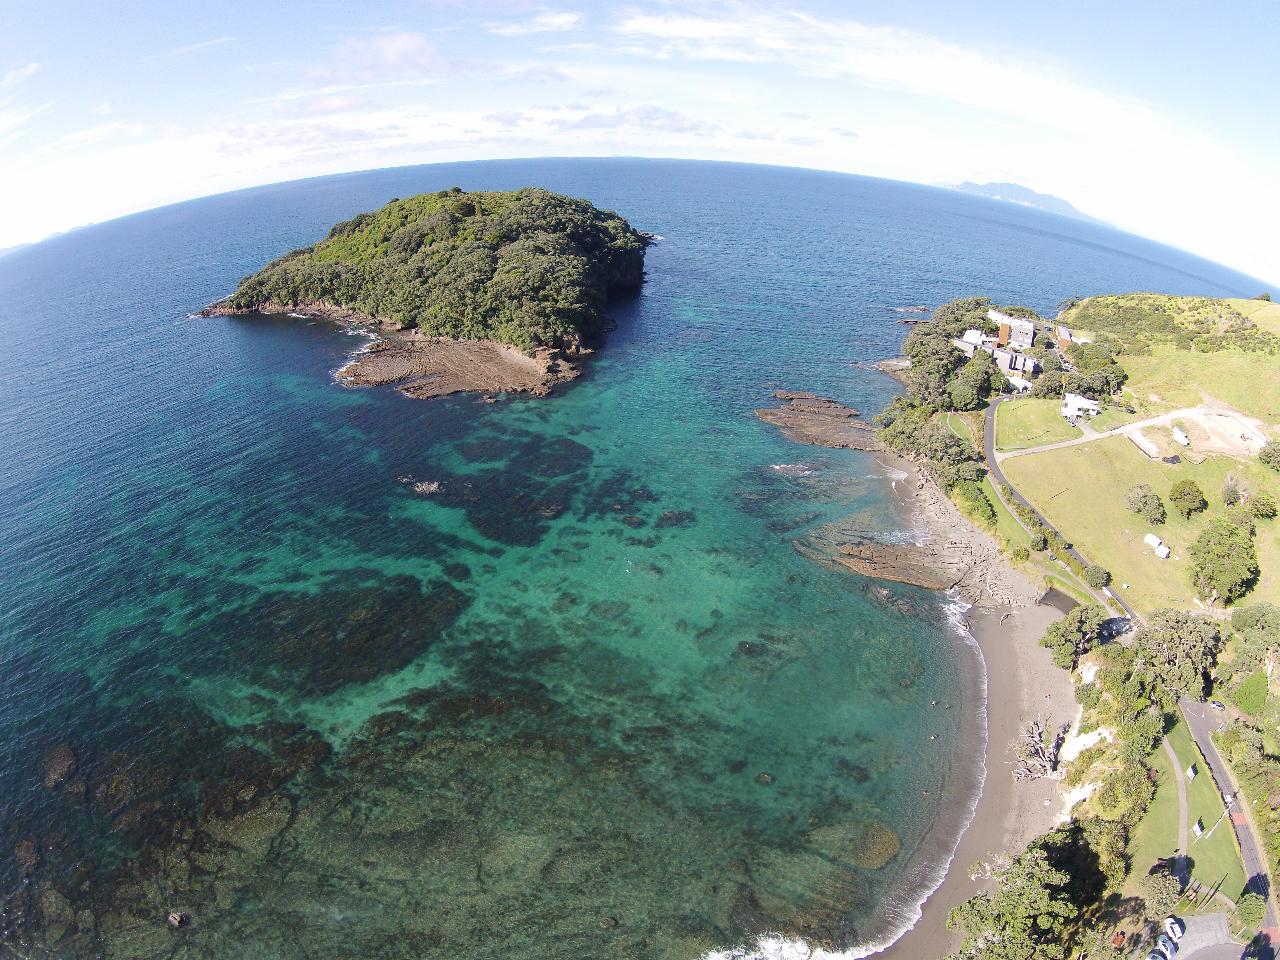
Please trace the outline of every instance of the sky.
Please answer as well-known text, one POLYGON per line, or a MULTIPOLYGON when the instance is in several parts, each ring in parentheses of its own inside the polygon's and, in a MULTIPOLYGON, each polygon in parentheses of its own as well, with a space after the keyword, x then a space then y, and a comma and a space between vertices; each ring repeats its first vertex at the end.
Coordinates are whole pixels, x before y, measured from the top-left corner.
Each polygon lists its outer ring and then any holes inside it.
POLYGON ((542 156, 644 156, 731 160, 810 167, 933 184, 1006 180, 1064 198, 1089 215, 1280 284, 1279 73, 1273 47, 1280 30, 1280 3, 1176 0, 957 3, 953 0, 742 2, 727 0, 619 3, 429 0, 183 4, 151 0, 0 2, 0 249, 162 204, 265 183, 347 171, 441 161, 542 156))

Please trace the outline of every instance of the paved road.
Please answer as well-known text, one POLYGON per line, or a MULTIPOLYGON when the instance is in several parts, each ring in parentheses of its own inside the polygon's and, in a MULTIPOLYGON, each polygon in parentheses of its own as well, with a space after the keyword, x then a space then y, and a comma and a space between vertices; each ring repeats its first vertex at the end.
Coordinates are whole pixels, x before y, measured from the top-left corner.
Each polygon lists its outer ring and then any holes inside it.
MULTIPOLYGON (((1000 469, 995 453, 995 428, 996 410, 1000 404, 1011 398, 1006 395, 993 399, 985 411, 984 452, 988 469, 995 481, 1009 489, 1014 500, 1032 511, 1046 528, 1060 534, 1011 484, 1000 469)), ((1124 611, 1134 625, 1143 623, 1137 613, 1112 588, 1108 593, 1124 611)), ((1068 553, 1086 567, 1089 562, 1073 547, 1068 547, 1068 553)))
MULTIPOLYGON (((1253 819, 1248 813, 1247 803, 1242 796, 1234 809, 1244 812, 1244 816, 1238 817, 1233 814, 1230 819, 1239 844, 1247 878, 1246 889, 1267 896, 1267 909, 1262 931, 1271 945, 1258 956, 1275 957, 1275 946, 1280 944, 1280 924, 1271 891, 1266 862, 1253 819)), ((1184 698, 1179 702, 1179 707, 1220 791, 1227 797, 1236 792, 1235 781, 1212 740, 1211 734, 1221 721, 1219 716, 1207 704, 1184 698)))

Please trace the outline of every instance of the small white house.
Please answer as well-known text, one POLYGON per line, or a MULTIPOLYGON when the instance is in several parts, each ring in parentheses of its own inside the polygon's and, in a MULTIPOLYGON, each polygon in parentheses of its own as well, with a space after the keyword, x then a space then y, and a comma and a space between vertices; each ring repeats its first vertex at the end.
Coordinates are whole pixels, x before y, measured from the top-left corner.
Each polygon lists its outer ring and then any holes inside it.
POLYGON ((1177 426, 1173 426, 1171 432, 1173 439, 1180 445, 1187 448, 1190 444, 1189 439, 1183 430, 1177 426))
POLYGON ((1031 381, 1016 375, 1009 375, 1006 378, 1013 392, 1018 393, 1026 393, 1031 389, 1032 385, 1031 381))
POLYGON ((1100 411, 1100 406, 1098 402, 1074 393, 1067 392, 1064 396, 1061 412, 1062 417, 1072 420, 1078 419, 1083 416, 1096 416, 1100 411))
POLYGON ((976 347, 981 346, 984 340, 984 335, 980 330, 974 329, 967 329, 962 338, 964 342, 971 344, 976 347))

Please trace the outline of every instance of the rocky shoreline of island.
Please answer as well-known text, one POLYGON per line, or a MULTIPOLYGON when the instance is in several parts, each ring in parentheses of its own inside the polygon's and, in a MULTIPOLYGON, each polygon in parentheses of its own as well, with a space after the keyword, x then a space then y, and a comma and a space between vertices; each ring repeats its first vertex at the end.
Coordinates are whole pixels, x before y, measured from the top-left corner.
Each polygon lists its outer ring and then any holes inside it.
POLYGON ((254 313, 328 321, 369 335, 373 341, 358 351, 334 374, 336 381, 347 387, 395 386, 401 393, 419 400, 465 392, 479 392, 491 396, 502 393, 524 393, 534 396, 547 396, 556 385, 575 379, 582 372, 581 362, 595 351, 576 342, 557 347, 542 347, 526 352, 508 344, 482 339, 461 340, 428 335, 414 329, 404 330, 360 311, 325 302, 290 304, 268 302, 252 307, 234 307, 226 298, 199 311, 199 316, 242 316, 254 313))

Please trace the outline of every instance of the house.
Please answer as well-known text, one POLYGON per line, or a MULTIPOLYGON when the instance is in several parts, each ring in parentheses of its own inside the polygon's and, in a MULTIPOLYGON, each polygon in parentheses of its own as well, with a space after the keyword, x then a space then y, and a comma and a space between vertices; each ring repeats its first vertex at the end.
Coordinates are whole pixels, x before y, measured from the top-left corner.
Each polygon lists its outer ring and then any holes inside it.
POLYGON ((963 339, 952 339, 951 343, 968 357, 972 358, 977 350, 979 346, 963 339))
POLYGON ((980 330, 974 329, 967 329, 962 338, 967 343, 973 344, 976 347, 981 346, 986 338, 980 330))
POLYGON ((1149 533, 1144 536, 1144 543, 1151 547, 1156 556, 1162 559, 1167 559, 1171 552, 1169 547, 1155 534, 1149 533))
POLYGON ((990 350, 1000 370, 1007 375, 1014 374, 1035 374, 1039 368, 1039 362, 1033 357, 1005 349, 996 348, 990 350))
POLYGON ((1184 447, 1188 447, 1190 443, 1189 439, 1183 430, 1179 426, 1174 426, 1171 431, 1172 436, 1176 443, 1184 447))
POLYGON ((1027 392, 1031 389, 1032 385, 1030 381, 1015 375, 1009 375, 1006 378, 1013 392, 1018 393, 1023 393, 1027 392))
POLYGON ((1067 392, 1064 396, 1061 412, 1062 416, 1070 420, 1076 420, 1086 415, 1095 417, 1100 411, 1100 406, 1098 402, 1074 393, 1067 392))
POLYGON ((994 309, 990 309, 987 314, 988 319, 999 327, 999 333, 998 342, 1001 346, 1008 345, 1019 349, 1032 347, 1034 340, 1035 328, 1033 323, 1029 320, 1008 315, 994 309))

